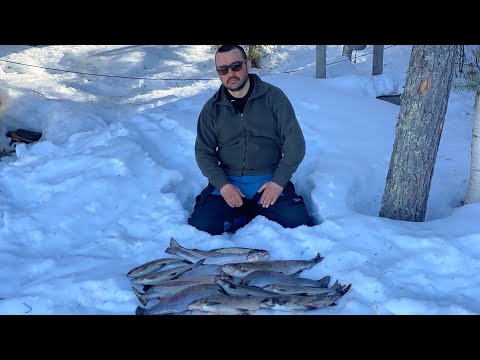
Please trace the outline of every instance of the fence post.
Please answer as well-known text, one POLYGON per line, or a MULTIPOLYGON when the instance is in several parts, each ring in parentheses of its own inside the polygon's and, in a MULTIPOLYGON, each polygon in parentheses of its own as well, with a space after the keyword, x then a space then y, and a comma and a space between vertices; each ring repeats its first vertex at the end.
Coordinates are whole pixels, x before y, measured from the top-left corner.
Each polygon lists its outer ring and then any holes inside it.
POLYGON ((372 75, 381 75, 383 72, 383 63, 384 45, 374 45, 373 48, 373 52, 372 71, 372 75))
POLYGON ((326 77, 326 54, 327 46, 325 45, 316 45, 316 78, 321 78, 325 79, 326 77))

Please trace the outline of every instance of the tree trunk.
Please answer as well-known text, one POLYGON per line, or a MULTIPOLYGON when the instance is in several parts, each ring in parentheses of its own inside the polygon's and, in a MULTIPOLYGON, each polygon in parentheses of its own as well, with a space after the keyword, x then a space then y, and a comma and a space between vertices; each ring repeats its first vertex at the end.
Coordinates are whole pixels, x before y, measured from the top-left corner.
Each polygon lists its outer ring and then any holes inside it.
POLYGON ((396 127, 394 143, 379 216, 396 220, 415 221, 425 221, 426 207, 439 144, 443 127, 452 80, 454 63, 455 45, 413 45, 404 91, 402 95, 400 111, 396 127))
POLYGON ((466 196, 463 204, 467 204, 480 201, 480 91, 476 91, 475 107, 475 111, 473 128, 472 132, 471 155, 471 164, 469 184, 466 196))

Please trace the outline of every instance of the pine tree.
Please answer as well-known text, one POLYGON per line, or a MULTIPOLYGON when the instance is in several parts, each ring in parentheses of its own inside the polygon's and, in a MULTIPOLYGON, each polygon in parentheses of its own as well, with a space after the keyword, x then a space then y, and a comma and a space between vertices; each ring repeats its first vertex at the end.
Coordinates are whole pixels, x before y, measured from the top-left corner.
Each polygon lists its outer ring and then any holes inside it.
POLYGON ((432 177, 445 117, 449 95, 453 77, 455 45, 413 45, 404 91, 402 95, 400 111, 395 132, 395 139, 379 216, 396 220, 415 221, 424 221, 432 177))

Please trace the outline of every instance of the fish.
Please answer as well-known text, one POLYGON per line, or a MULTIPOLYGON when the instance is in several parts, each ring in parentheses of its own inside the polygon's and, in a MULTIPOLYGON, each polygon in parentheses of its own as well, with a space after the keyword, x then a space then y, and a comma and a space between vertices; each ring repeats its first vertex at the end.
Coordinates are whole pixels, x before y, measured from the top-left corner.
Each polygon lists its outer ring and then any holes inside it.
POLYGON ((276 293, 260 288, 253 286, 247 286, 235 284, 227 279, 223 278, 216 279, 216 283, 220 285, 224 290, 228 294, 232 296, 251 296, 267 298, 276 295, 276 293))
POLYGON ((203 276, 198 276, 189 278, 181 279, 177 278, 170 280, 163 281, 158 284, 153 286, 143 293, 139 291, 139 290, 132 286, 132 290, 142 305, 146 306, 149 301, 155 299, 162 297, 166 297, 171 296, 191 286, 201 284, 216 284, 216 281, 222 276, 218 275, 205 275, 203 276))
POLYGON ((336 291, 335 289, 329 288, 318 287, 306 286, 286 285, 282 284, 270 284, 262 288, 262 289, 281 294, 296 295, 308 296, 313 295, 322 295, 324 294, 329 295, 333 295, 336 291))
POLYGON ((195 262, 201 259, 205 259, 205 264, 222 264, 237 262, 254 262, 267 260, 269 256, 269 252, 261 249, 243 248, 235 247, 237 248, 220 248, 208 251, 203 250, 186 248, 182 246, 172 237, 170 241, 170 246, 165 251, 165 253, 185 258, 191 262, 195 262))
POLYGON ((321 307, 337 305, 335 302, 351 289, 351 284, 345 286, 338 284, 338 279, 332 287, 336 290, 333 294, 327 294, 311 296, 291 295, 281 295, 265 299, 261 301, 260 305, 262 309, 267 309, 285 311, 304 311, 315 310, 321 307))
POLYGON ((239 296, 217 295, 207 297, 196 300, 187 306, 190 311, 199 311, 206 312, 217 315, 247 315, 253 312, 261 309, 260 304, 263 298, 251 296, 239 296))
POLYGON ((204 259, 202 259, 193 264, 180 266, 165 270, 164 270, 130 279, 132 284, 143 285, 154 285, 158 284, 163 281, 170 280, 174 279, 181 274, 193 268, 200 267, 203 263, 204 259))
POLYGON ((254 271, 261 270, 271 270, 280 272, 286 275, 294 275, 298 274, 304 270, 312 267, 320 262, 325 258, 318 253, 312 260, 281 260, 265 261, 251 262, 231 263, 222 265, 220 269, 228 275, 239 278, 243 278, 254 271))
POLYGON ((150 261, 144 264, 134 268, 127 273, 127 277, 132 278, 138 277, 144 275, 150 274, 159 270, 167 265, 181 263, 192 263, 187 260, 182 258, 163 258, 150 261))
POLYGON ((198 299, 220 294, 226 295, 221 287, 217 284, 199 284, 197 285, 191 286, 171 296, 159 298, 157 304, 149 308, 144 308, 138 305, 135 311, 135 315, 162 315, 182 313, 189 311, 188 305, 198 299))
POLYGON ((198 267, 191 269, 177 277, 178 279, 185 278, 189 278, 193 276, 215 275, 226 275, 223 271, 219 270, 221 265, 213 264, 205 264, 198 267))
POLYGON ((331 278, 330 276, 326 276, 318 280, 315 280, 307 278, 298 277, 295 275, 286 275, 280 272, 271 270, 256 270, 258 271, 251 272, 240 281, 240 284, 261 287, 265 287, 266 285, 275 284, 293 285, 302 286, 327 287, 330 282, 331 278))

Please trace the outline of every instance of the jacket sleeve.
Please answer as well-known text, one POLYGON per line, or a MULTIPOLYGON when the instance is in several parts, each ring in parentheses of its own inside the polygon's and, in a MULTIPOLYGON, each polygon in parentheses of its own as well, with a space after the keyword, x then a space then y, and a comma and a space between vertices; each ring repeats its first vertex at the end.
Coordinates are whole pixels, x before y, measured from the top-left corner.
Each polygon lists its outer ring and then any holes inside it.
POLYGON ((214 127, 214 116, 208 105, 212 103, 210 101, 205 104, 200 113, 197 124, 197 134, 195 144, 195 156, 197 164, 203 175, 208 178, 209 182, 214 186, 219 189, 229 182, 223 169, 220 167, 218 159, 216 155, 217 144, 214 127))
POLYGON ((304 158, 306 151, 305 139, 291 103, 287 96, 281 90, 277 88, 277 93, 274 95, 278 98, 274 103, 273 109, 274 115, 277 118, 278 130, 282 143, 282 158, 274 174, 273 181, 284 188, 304 158))

